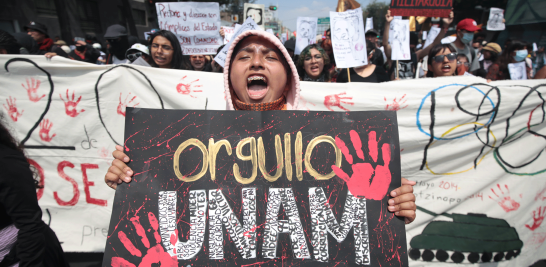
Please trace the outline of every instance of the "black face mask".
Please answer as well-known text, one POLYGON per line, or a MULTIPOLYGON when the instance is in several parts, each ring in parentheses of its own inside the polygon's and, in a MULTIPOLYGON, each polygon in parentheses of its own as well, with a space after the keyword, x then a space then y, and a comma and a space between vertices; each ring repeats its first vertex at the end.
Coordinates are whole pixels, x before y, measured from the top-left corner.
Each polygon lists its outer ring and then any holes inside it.
POLYGON ((87 46, 76 46, 76 51, 77 49, 80 53, 81 52, 85 51, 86 47, 87 46))

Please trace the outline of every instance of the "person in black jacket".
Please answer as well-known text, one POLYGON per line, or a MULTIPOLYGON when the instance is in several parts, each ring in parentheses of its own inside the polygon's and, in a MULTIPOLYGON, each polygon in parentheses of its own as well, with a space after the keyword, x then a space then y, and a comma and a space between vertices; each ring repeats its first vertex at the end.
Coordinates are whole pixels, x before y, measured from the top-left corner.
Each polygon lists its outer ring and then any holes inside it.
POLYGON ((33 173, 21 147, 16 142, 2 122, 2 117, 0 113, 0 165, 2 169, 0 173, 0 267, 17 265, 21 267, 34 266, 50 266, 69 267, 68 263, 65 259, 62 248, 54 232, 42 220, 42 212, 37 200, 36 189, 40 187, 38 179, 34 179, 33 173))
POLYGON ((100 52, 92 47, 92 46, 86 43, 85 41, 80 40, 75 43, 76 49, 72 51, 67 55, 71 58, 71 59, 95 64, 97 61, 98 57, 100 57, 100 52))
POLYGON ((62 56, 68 58, 67 53, 58 46, 54 44, 54 41, 49 37, 47 32, 47 28, 44 24, 32 21, 24 27, 25 31, 36 41, 39 47, 37 52, 34 54, 41 55, 45 55, 49 58, 56 55, 62 56))

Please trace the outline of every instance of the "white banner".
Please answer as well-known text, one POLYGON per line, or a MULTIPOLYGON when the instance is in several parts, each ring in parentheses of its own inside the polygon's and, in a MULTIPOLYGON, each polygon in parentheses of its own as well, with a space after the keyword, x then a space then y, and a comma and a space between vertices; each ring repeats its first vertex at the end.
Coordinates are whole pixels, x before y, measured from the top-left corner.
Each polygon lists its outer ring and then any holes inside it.
MULTIPOLYGON (((543 95, 546 91, 546 80, 529 80, 488 82, 478 77, 453 77, 399 81, 375 84, 351 83, 341 84, 302 82, 300 109, 305 110, 353 111, 358 110, 396 110, 400 135, 402 177, 418 182, 414 189, 418 208, 416 221, 406 226, 410 266, 450 266, 459 261, 466 266, 528 266, 545 257, 546 226, 543 222, 546 212, 546 127, 543 95), (495 262, 488 265, 482 265, 484 260, 495 262)), ((116 143, 123 144, 124 113, 126 107, 178 109, 225 109, 223 74, 162 69, 128 65, 100 66, 55 57, 49 62, 42 56, 25 56, 8 62, 12 57, 1 55, 0 60, 0 99, 6 122, 20 141, 25 140, 26 152, 41 176, 45 187, 38 191, 39 203, 43 210, 43 220, 52 227, 67 252, 81 251, 98 252, 104 249, 114 192, 105 185, 104 176, 112 160, 111 154, 116 143)), ((137 175, 147 170, 134 166, 137 175)), ((369 231, 382 231, 381 224, 369 231)))
POLYGON ((361 7, 353 10, 348 10, 344 12, 336 12, 330 11, 330 23, 331 27, 332 43, 336 64, 338 68, 348 68, 366 65, 368 62, 364 29, 362 13, 361 7))
POLYGON ((162 3, 156 3, 157 14, 158 18, 159 28, 163 30, 168 30, 174 33, 179 39, 184 55, 207 54, 215 55, 218 47, 223 44, 222 39, 219 33, 221 23, 220 18, 219 4, 215 2, 181 2, 177 3, 166 2, 162 3))
POLYGON ((309 45, 316 43, 316 35, 317 23, 318 17, 297 17, 297 25, 296 44, 294 52, 295 55, 299 55, 303 49, 309 45))

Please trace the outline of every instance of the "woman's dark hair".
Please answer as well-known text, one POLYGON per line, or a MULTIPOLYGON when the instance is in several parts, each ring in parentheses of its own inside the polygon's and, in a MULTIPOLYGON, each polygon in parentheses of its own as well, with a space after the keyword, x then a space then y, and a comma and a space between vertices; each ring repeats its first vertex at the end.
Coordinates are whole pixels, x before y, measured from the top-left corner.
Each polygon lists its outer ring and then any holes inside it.
POLYGON ((432 69, 433 57, 437 54, 447 49, 451 52, 457 52, 454 47, 450 44, 438 44, 431 49, 428 55, 427 64, 428 71, 426 77, 434 77, 434 75, 432 69))
POLYGON ((19 54, 20 52, 20 46, 17 41, 12 35, 7 32, 0 30, 0 49, 5 49, 8 54, 19 54))
POLYGON ((306 57, 311 55, 310 54, 310 49, 315 49, 319 51, 324 60, 324 67, 322 71, 321 76, 323 76, 325 82, 329 82, 331 79, 329 70, 330 68, 330 59, 325 50, 318 44, 312 44, 304 48, 300 54, 300 56, 298 59, 296 67, 300 79, 303 79, 305 76, 304 62, 306 57))
MULTIPOLYGON (((191 68, 188 61, 183 57, 183 53, 178 39, 172 32, 165 30, 160 30, 151 35, 149 47, 150 54, 152 54, 152 49, 151 47, 154 40, 157 36, 161 36, 165 38, 170 42, 173 49, 173 55, 171 63, 171 69, 178 69, 187 70, 191 68)), ((151 64, 152 67, 158 67, 152 57, 151 64)))
POLYGON ((525 50, 526 48, 526 44, 518 40, 512 40, 510 45, 509 45, 507 49, 503 50, 502 54, 499 57, 497 61, 499 66, 499 69, 505 71, 505 74, 508 69, 508 64, 512 62, 513 57, 512 56, 512 52, 519 50, 525 50))
POLYGON ((368 57, 371 52, 371 51, 375 50, 376 46, 374 43, 367 39, 366 40, 366 46, 367 52, 366 56, 368 57))
MULTIPOLYGON (((0 144, 5 146, 10 149, 18 151, 24 156, 24 151, 22 147, 23 146, 18 145, 16 140, 10 133, 4 122, 4 114, 0 112, 0 144)), ((33 174, 34 181, 36 189, 37 188, 43 188, 39 183, 39 178, 36 170, 32 168, 32 164, 30 169, 33 174)))

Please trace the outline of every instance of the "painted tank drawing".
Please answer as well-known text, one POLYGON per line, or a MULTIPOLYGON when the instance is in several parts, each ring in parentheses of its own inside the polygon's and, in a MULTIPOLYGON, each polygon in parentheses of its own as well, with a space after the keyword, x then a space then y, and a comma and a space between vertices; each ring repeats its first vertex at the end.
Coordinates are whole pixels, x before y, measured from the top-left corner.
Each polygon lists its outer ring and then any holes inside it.
MULTIPOLYGON (((516 257, 520 254, 523 244, 515 228, 510 226, 506 220, 488 217, 484 214, 477 214, 473 213, 463 214, 444 214, 440 214, 453 219, 453 221, 433 221, 428 224, 420 235, 413 237, 410 242, 409 257, 414 260, 459 263, 497 262, 509 260, 516 257)), ((420 207, 418 209, 431 215, 437 216, 439 215, 420 207)))

